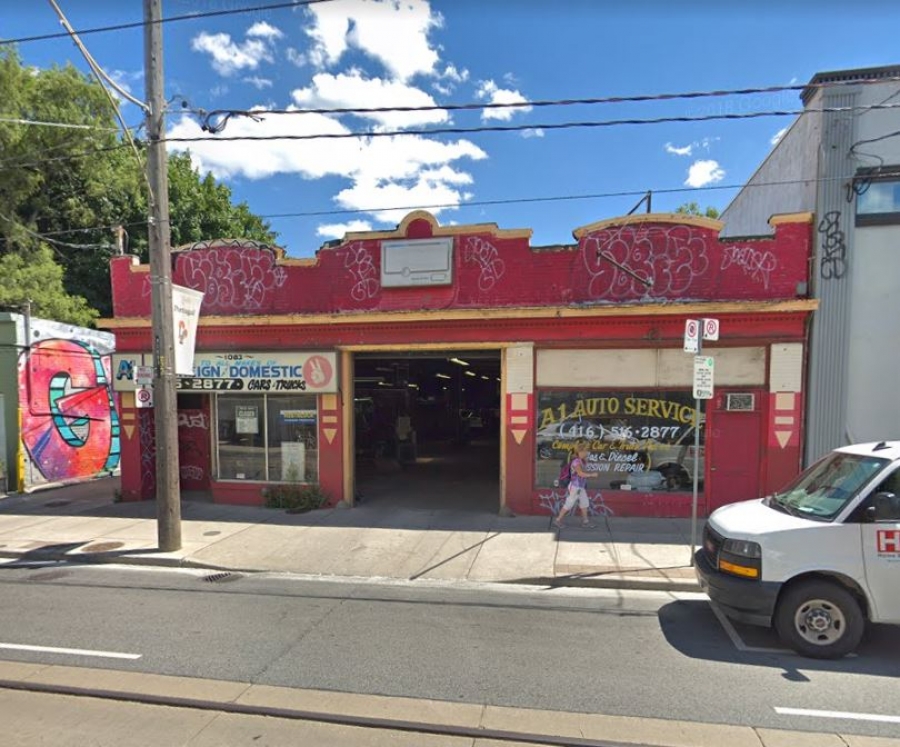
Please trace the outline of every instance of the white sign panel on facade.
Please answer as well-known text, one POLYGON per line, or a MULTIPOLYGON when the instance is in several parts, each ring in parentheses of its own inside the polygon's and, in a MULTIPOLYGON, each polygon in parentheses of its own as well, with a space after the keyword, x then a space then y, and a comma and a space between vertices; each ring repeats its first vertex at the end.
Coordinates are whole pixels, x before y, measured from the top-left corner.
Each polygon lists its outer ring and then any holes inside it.
POLYGON ((693 398, 706 400, 713 398, 714 388, 714 358, 706 356, 694 356, 693 398))
POLYGON ((134 367, 134 381, 137 387, 143 387, 152 386, 154 371, 152 366, 139 365, 134 367))
POLYGON ((690 353, 695 353, 699 351, 700 328, 700 322, 695 319, 687 319, 685 323, 684 344, 684 351, 690 353))
POLYGON ((174 348, 175 374, 181 376, 191 376, 193 372, 193 362, 197 329, 200 313, 200 309, 204 294, 201 292, 173 284, 172 289, 173 320, 174 328, 174 348))
POLYGON ((336 352, 268 353, 262 352, 195 353, 192 378, 179 378, 177 387, 182 390, 207 391, 221 391, 317 393, 336 393, 338 385, 336 352))
POLYGON ((453 278, 452 264, 453 254, 453 237, 434 238, 385 241, 381 241, 381 284, 383 288, 451 285, 453 278))
POLYGON ((719 330, 720 328, 718 319, 705 318, 701 320, 702 326, 702 336, 704 340, 718 341, 719 337, 719 330))

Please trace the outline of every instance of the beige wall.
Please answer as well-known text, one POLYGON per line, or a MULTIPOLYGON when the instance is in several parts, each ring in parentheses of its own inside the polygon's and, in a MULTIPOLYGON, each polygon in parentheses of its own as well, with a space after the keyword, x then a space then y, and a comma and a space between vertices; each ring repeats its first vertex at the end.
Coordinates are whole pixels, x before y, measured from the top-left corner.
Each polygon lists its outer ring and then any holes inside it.
MULTIPOLYGON (((620 350, 557 350, 537 350, 536 387, 600 387, 622 388, 691 387, 693 380, 693 356, 678 349, 620 350)), ((703 353, 715 359, 715 386, 764 386, 766 379, 766 351, 764 347, 707 349, 703 353)))

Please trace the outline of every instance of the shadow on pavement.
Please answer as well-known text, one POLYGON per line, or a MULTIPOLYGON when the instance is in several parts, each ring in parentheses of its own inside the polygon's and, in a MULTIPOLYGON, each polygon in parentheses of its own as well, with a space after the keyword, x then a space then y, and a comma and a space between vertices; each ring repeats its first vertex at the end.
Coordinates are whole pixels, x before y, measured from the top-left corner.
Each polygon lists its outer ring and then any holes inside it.
MULTIPOLYGON (((209 522, 232 522, 306 527, 313 526, 330 527, 457 531, 483 533, 502 532, 543 534, 556 531, 549 515, 527 516, 501 516, 496 509, 486 509, 482 499, 461 501, 457 508, 447 501, 446 493, 462 490, 457 482, 448 485, 420 480, 421 501, 408 491, 395 498, 385 494, 378 500, 364 500, 352 508, 327 508, 299 514, 258 506, 227 505, 192 499, 189 494, 182 494, 181 515, 184 521, 209 522), (436 507, 428 507, 428 501, 442 491, 445 496, 433 502, 436 507)), ((156 520, 157 515, 156 501, 117 502, 120 478, 112 477, 13 496, 0 500, 0 515, 142 519, 156 520)), ((574 524, 563 532, 561 539, 568 543, 597 543, 611 540, 636 544, 685 544, 690 536, 689 519, 620 518, 594 518, 595 529, 582 529, 574 524)))
POLYGON ((719 621, 706 600, 685 600, 670 603, 661 608, 658 615, 661 629, 668 643, 685 656, 695 659, 751 665, 783 670, 782 677, 794 681, 807 681, 802 671, 874 675, 896 679, 900 674, 900 627, 885 625, 869 625, 862 643, 855 654, 838 660, 822 660, 805 657, 788 650, 780 641, 774 631, 764 628, 732 623, 743 645, 751 650, 740 650, 719 621), (772 651, 752 651, 756 649, 782 649, 784 653, 772 651))

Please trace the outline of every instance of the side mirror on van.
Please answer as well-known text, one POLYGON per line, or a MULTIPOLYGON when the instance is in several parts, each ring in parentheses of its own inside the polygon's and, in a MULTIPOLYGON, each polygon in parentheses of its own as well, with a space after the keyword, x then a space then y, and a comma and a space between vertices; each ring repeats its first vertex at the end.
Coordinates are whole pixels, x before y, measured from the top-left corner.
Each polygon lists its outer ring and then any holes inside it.
POLYGON ((889 492, 878 492, 873 497, 873 504, 869 512, 869 516, 875 521, 900 521, 900 497, 893 493, 889 492))

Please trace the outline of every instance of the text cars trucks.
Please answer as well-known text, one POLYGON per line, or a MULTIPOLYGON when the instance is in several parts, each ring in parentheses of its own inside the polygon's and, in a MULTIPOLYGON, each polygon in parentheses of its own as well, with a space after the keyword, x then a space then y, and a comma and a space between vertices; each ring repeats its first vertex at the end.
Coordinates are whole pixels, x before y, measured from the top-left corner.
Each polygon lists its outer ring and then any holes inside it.
POLYGON ((803 472, 784 490, 765 498, 726 505, 712 513, 704 530, 702 545, 695 554, 694 565, 701 586, 726 615, 741 622, 775 627, 782 640, 797 651, 816 658, 838 658, 855 649, 863 634, 865 621, 900 624, 900 442, 880 442, 838 448, 803 472))

